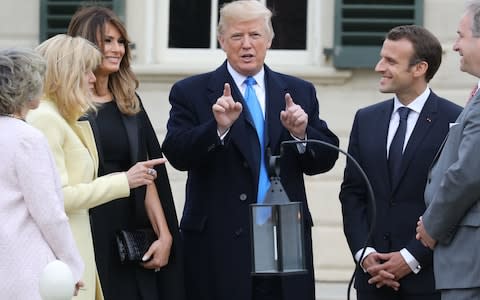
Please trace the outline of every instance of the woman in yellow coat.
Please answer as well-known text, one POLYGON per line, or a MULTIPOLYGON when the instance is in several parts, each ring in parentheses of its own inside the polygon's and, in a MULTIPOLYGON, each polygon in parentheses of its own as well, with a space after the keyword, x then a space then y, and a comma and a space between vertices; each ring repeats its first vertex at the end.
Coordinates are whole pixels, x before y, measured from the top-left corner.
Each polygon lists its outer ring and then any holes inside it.
POLYGON ((115 199, 128 196, 131 188, 152 183, 156 175, 151 169, 154 165, 165 162, 164 158, 138 163, 126 172, 118 173, 97 177, 98 156, 92 131, 88 121, 77 120, 88 111, 94 109, 90 91, 96 79, 92 71, 102 61, 102 56, 95 46, 83 38, 77 37, 73 38, 62 34, 49 39, 38 46, 36 50, 45 57, 47 64, 44 88, 44 96, 38 109, 28 115, 27 121, 42 131, 46 136, 54 155, 56 164, 60 174, 65 202, 65 208, 78 247, 85 264, 85 272, 83 278, 84 288, 80 290, 76 300, 84 300, 103 299, 95 264, 92 237, 90 227, 88 209, 115 199))

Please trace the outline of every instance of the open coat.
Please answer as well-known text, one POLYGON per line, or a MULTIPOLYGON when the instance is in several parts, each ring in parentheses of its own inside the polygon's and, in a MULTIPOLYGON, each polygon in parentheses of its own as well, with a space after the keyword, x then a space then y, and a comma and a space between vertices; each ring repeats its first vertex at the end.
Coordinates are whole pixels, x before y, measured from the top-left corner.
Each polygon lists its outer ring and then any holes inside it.
POLYGON ((80 290, 76 300, 104 299, 100 286, 96 269, 88 209, 112 200, 128 196, 130 192, 126 175, 122 173, 106 176, 97 177, 98 157, 92 130, 88 121, 79 121, 69 124, 60 114, 55 104, 47 100, 42 100, 38 109, 31 111, 28 115, 28 122, 42 131, 46 136, 52 151, 61 179, 65 203, 65 207, 76 243, 85 264, 85 271, 83 277, 85 285, 84 289, 80 290))
MULTIPOLYGON (((260 155, 257 135, 241 93, 236 86, 225 63, 214 71, 185 79, 175 84, 170 93, 171 112, 167 127, 168 131, 163 146, 164 153, 174 167, 188 172, 186 191, 186 201, 180 226, 185 248, 186 282, 187 300, 245 300, 251 298, 251 254, 249 217, 250 211, 249 205, 256 202, 260 155), (217 126, 212 111, 212 106, 223 93, 225 83, 229 83, 232 88, 232 98, 242 103, 243 111, 233 125, 222 143, 217 135, 217 126)), ((307 202, 303 174, 312 175, 328 171, 332 168, 338 156, 336 151, 323 146, 308 144, 304 154, 299 154, 295 145, 285 146, 281 161, 281 177, 284 188, 291 201, 299 201, 304 204, 306 257, 308 274, 285 277, 282 284, 284 299, 314 299, 314 281, 312 257, 311 232, 312 221, 307 202)), ((290 93, 295 103, 300 105, 308 115, 307 138, 322 140, 338 146, 338 139, 328 128, 325 122, 319 118, 319 106, 313 85, 300 79, 274 72, 265 66, 265 90, 266 100, 265 145, 277 156, 280 152, 281 142, 294 139, 280 122, 280 111, 285 109, 285 93, 290 93)))
MULTIPOLYGON (((135 282, 122 282, 122 278, 116 278, 112 271, 118 269, 120 264, 118 253, 116 251, 114 234, 121 229, 137 229, 151 227, 145 207, 145 186, 133 189, 129 198, 118 201, 120 203, 108 203, 90 210, 94 238, 96 259, 101 280, 106 280, 110 283, 102 285, 104 289, 110 289, 104 293, 110 295, 114 294, 118 284, 135 285, 144 300, 150 299, 155 300, 161 299, 176 300, 183 300, 185 296, 183 272, 183 255, 182 242, 179 235, 178 221, 165 163, 155 166, 158 175, 155 181, 156 187, 168 226, 173 239, 168 265, 164 266, 159 272, 134 265, 130 266, 135 269, 135 282)), ((128 140, 131 166, 138 162, 150 159, 163 157, 158 139, 146 112, 142 106, 141 111, 134 115, 129 116, 122 114, 122 120, 128 140)), ((98 125, 93 115, 89 115, 88 119, 92 127, 97 145, 99 160, 99 174, 105 174, 104 165, 105 157, 100 138, 98 125)), ((129 295, 119 295, 122 299, 126 299, 129 295)))

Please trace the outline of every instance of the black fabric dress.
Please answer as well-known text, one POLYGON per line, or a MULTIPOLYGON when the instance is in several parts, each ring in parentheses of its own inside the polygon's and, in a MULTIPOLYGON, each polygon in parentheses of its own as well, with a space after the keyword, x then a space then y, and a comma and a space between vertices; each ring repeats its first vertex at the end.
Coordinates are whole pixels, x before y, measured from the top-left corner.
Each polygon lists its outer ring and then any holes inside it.
MULTIPOLYGON (((157 188, 173 240, 169 264, 158 273, 135 264, 121 264, 115 242, 115 234, 118 230, 151 227, 144 205, 145 193, 145 187, 140 187, 131 191, 130 197, 114 200, 90 210, 91 224, 94 242, 96 262, 104 296, 106 300, 152 300, 165 299, 180 300, 184 299, 183 270, 182 255, 176 254, 182 251, 181 242, 179 238, 177 218, 165 166, 161 165, 155 168, 158 174, 156 182, 157 188)), ((121 172, 126 171, 137 162, 151 158, 161 157, 161 150, 157 139, 147 115, 143 110, 135 116, 125 116, 119 110, 114 100, 102 105, 96 114, 88 117, 93 129, 99 155, 99 176, 115 172, 121 172)))

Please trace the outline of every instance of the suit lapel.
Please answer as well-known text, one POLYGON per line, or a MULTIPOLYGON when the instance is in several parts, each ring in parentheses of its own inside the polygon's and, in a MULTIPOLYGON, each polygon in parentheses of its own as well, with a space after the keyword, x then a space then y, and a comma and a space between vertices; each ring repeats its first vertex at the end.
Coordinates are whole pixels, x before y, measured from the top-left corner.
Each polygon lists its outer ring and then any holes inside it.
POLYGON ((285 95, 288 91, 288 87, 275 72, 272 71, 265 65, 265 82, 266 108, 265 141, 266 148, 271 148, 272 152, 280 142, 282 131, 283 133, 283 126, 279 126, 280 112, 285 109, 285 95))
POLYGON ((425 139, 425 137, 436 121, 437 119, 437 101, 436 96, 432 91, 430 95, 421 111, 417 121, 410 137, 408 141, 404 152, 400 169, 399 180, 393 188, 394 192, 398 186, 400 181, 413 158, 417 152, 417 150, 425 139))
POLYGON ((372 142, 373 148, 372 153, 372 157, 379 157, 378 162, 381 178, 390 178, 389 172, 386 147, 389 125, 391 117, 393 110, 393 98, 389 101, 385 102, 381 109, 379 114, 373 121, 374 126, 379 126, 379 130, 372 130, 372 142))
POLYGON ((137 161, 139 151, 138 126, 136 115, 131 116, 129 115, 121 114, 122 120, 124 124, 126 131, 130 147, 130 153, 131 163, 133 163, 137 161))
MULTIPOLYGON (((99 168, 102 168, 104 161, 103 149, 101 143, 99 142, 99 138, 100 134, 98 126, 96 119, 92 114, 88 114, 80 119, 81 120, 88 120, 89 123, 93 132, 95 142, 97 150, 98 157, 99 163, 99 168)), ((104 172, 100 173, 103 174, 103 173, 104 172)))
POLYGON ((79 120, 73 124, 72 128, 80 139, 89 152, 94 164, 94 178, 96 178, 98 174, 98 168, 99 162, 97 150, 93 133, 92 128, 88 120, 79 120))

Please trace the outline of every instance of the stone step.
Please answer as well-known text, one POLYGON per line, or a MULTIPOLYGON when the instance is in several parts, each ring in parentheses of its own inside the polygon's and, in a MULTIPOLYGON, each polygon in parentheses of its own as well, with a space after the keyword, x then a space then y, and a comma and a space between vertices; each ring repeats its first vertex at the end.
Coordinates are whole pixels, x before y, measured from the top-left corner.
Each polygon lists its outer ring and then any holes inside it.
MULTIPOLYGON (((347 294, 348 282, 340 282, 320 281, 316 281, 316 300, 347 300, 347 294)), ((355 291, 352 287, 350 295, 350 300, 356 300, 355 291)))

